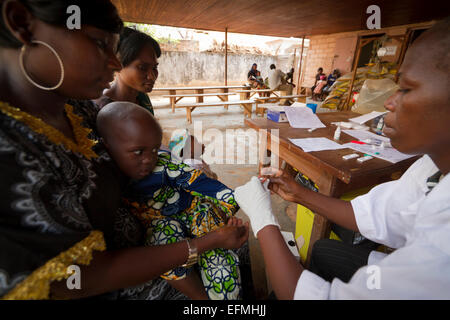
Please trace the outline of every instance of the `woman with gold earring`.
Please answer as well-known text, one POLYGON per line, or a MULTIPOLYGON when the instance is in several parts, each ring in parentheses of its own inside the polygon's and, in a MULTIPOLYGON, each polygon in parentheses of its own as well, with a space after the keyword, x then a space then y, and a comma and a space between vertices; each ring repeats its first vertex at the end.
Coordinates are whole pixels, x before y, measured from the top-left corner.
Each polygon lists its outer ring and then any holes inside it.
MULTIPOLYGON (((121 68, 115 54, 122 22, 110 0, 53 0, 0 0, 1 13, 0 22, 0 173, 0 299, 17 299, 78 298, 107 294, 116 298, 118 290, 146 283, 168 270, 185 263, 190 256, 191 251, 184 242, 158 247, 140 247, 141 235, 138 225, 124 209, 119 209, 121 179, 119 173, 96 134, 95 125, 96 108, 88 100, 98 98, 113 79, 113 73, 121 68), (69 15, 66 8, 77 5, 81 13, 81 28, 70 30, 65 26, 69 15), (65 278, 77 275, 77 269, 80 273, 79 290, 69 290, 65 278)), ((216 247, 238 248, 247 240, 249 230, 238 220, 231 220, 228 226, 195 241, 191 245, 196 247, 198 254, 216 247)))

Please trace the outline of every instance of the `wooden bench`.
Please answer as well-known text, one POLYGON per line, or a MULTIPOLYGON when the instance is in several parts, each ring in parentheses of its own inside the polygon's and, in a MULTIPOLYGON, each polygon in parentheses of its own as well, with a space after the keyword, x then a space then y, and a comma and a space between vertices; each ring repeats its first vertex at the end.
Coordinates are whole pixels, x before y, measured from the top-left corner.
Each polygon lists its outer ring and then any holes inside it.
MULTIPOLYGON (((208 96, 217 96, 220 100, 224 101, 228 101, 228 96, 231 95, 235 95, 238 93, 232 92, 219 92, 215 93, 209 93, 197 94, 199 93, 193 94, 177 94, 163 95, 163 97, 168 98, 170 98, 171 107, 173 112, 175 111, 175 107, 177 102, 186 97, 203 97, 201 98, 208 96)), ((229 107, 227 106, 223 106, 227 109, 229 107)), ((202 101, 204 100, 200 101, 198 102, 204 102, 202 101)))
POLYGON ((295 102, 294 98, 307 97, 304 95, 291 95, 287 96, 267 97, 257 97, 253 99, 255 99, 256 109, 255 111, 257 115, 263 115, 265 111, 266 108, 264 106, 265 103, 273 103, 278 102, 281 100, 288 100, 292 102, 295 102))
POLYGON ((244 114, 249 117, 251 117, 252 111, 252 104, 255 102, 252 100, 238 100, 240 101, 236 101, 208 102, 196 103, 182 104, 178 104, 177 103, 176 108, 186 108, 187 121, 192 124, 192 112, 195 108, 200 107, 220 106, 237 105, 241 105, 244 109, 244 114))
MULTIPOLYGON (((209 86, 187 87, 177 87, 157 88, 153 88, 152 92, 164 91, 168 91, 170 95, 177 95, 177 91, 195 91, 193 92, 199 96, 195 96, 198 103, 202 103, 204 95, 204 90, 212 90, 219 91, 220 94, 228 93, 230 89, 244 89, 248 87, 240 85, 236 86, 209 86)), ((172 99, 175 99, 175 97, 171 97, 172 112, 175 112, 175 102, 172 103, 172 99)), ((244 98, 240 100, 245 100, 244 98)))

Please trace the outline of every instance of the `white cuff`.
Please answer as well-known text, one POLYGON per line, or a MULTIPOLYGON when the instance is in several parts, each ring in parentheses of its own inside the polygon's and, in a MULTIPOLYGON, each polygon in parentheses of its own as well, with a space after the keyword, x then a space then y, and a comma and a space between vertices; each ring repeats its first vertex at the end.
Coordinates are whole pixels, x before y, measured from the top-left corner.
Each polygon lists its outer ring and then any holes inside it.
POLYGON ((328 300, 329 296, 330 288, 331 284, 315 274, 307 270, 304 270, 301 275, 297 283, 293 299, 296 300, 328 300))
POLYGON ((371 251, 368 258, 368 262, 367 265, 375 265, 379 263, 383 258, 387 256, 387 254, 377 251, 371 251))

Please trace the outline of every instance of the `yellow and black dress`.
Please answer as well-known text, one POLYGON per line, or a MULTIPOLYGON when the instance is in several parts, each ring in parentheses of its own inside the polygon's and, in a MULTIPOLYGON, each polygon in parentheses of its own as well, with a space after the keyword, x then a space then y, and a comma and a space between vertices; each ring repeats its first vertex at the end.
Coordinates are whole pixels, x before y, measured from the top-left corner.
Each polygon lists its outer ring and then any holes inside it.
POLYGON ((99 142, 93 131, 97 110, 91 102, 72 102, 65 105, 65 113, 71 124, 76 142, 68 138, 60 132, 39 119, 4 102, 0 102, 0 193, 0 299, 45 299, 49 297, 49 286, 52 281, 68 278, 67 267, 73 265, 89 265, 94 249, 99 251, 114 248, 116 242, 121 241, 114 231, 117 221, 121 190, 117 171, 104 147, 99 142))

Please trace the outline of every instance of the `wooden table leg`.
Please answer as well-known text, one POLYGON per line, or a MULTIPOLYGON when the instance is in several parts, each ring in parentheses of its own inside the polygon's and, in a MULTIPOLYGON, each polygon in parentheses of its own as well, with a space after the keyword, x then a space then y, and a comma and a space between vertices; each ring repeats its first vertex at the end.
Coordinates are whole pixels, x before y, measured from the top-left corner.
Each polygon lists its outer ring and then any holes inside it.
MULTIPOLYGON (((219 96, 219 97, 221 100, 226 102, 230 100, 228 100, 228 95, 223 95, 225 96, 219 96)), ((224 93, 228 93, 228 88, 222 88, 221 87, 220 92, 224 93)), ((224 107, 227 111, 228 109, 228 105, 224 105, 224 107)))
POLYGON ((186 107, 187 120, 189 124, 190 123, 191 124, 192 123, 191 108, 192 107, 186 107))
POLYGON ((252 104, 250 103, 241 103, 241 105, 242 105, 244 109, 244 113, 247 117, 251 118, 252 112, 252 104))
MULTIPOLYGON (((197 98, 196 96, 197 103, 203 103, 204 101, 203 96, 198 96, 197 98)), ((204 92, 204 90, 202 89, 198 89, 194 91, 198 94, 203 94, 204 92)))
MULTIPOLYGON (((173 114, 175 111, 175 97, 170 97, 170 100, 172 111, 173 114)), ((176 95, 176 90, 169 90, 170 95, 176 95)))

